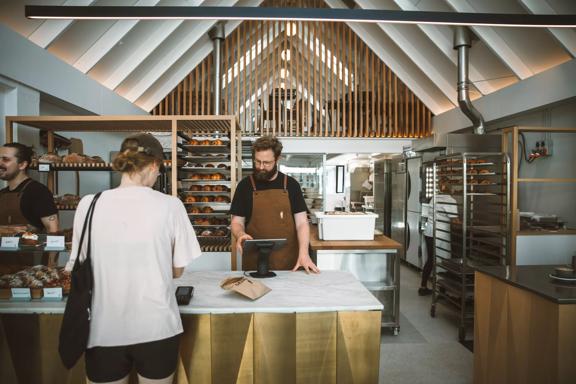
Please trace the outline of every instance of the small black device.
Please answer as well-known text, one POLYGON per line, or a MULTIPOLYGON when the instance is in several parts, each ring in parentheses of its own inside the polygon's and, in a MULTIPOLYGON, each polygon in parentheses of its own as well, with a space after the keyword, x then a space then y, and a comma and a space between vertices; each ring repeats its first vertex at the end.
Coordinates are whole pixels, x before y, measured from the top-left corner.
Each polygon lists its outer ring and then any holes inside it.
POLYGON ((282 247, 286 242, 286 238, 282 239, 261 239, 245 240, 243 244, 243 254, 251 250, 256 249, 258 250, 257 265, 257 272, 250 272, 250 276, 256 278, 267 278, 277 276, 274 272, 269 271, 269 257, 272 251, 282 247))
POLYGON ((176 292, 176 297, 178 305, 187 305, 189 304, 193 294, 194 288, 195 287, 189 286, 178 286, 176 292))

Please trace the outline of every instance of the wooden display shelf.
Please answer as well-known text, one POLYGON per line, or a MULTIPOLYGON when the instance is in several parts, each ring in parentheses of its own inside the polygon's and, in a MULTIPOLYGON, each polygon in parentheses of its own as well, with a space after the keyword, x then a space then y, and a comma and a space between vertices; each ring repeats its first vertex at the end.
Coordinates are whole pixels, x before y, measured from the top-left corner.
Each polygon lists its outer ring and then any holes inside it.
POLYGON ((561 234, 570 235, 576 234, 576 230, 543 231, 537 230, 520 230, 519 190, 520 184, 543 183, 576 183, 576 178, 550 178, 544 177, 524 178, 520 177, 520 165, 519 161, 522 149, 519 143, 520 136, 523 132, 542 133, 567 133, 576 134, 576 128, 525 127, 513 126, 502 130, 502 151, 511 153, 511 211, 512 215, 511 240, 510 238, 511 250, 509 264, 515 266, 516 260, 517 236, 536 236, 561 234))

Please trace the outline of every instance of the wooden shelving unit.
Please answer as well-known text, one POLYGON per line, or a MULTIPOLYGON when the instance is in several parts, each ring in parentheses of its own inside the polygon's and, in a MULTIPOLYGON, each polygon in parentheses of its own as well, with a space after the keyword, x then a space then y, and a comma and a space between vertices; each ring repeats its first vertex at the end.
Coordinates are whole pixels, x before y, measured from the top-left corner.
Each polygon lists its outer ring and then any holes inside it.
MULTIPOLYGON (((519 140, 522 133, 572 133, 576 134, 576 128, 527 127, 513 126, 502 130, 502 151, 511 154, 511 233, 510 260, 510 265, 516 265, 516 259, 517 237, 522 236, 563 235, 571 235, 576 234, 576 229, 544 230, 520 230, 520 224, 519 195, 519 189, 520 185, 539 183, 576 183, 576 178, 542 177, 521 178, 519 174, 520 167, 519 156, 523 155, 519 146, 519 140)), ((567 163, 566 167, 571 167, 567 163)))
MULTIPOLYGON (((55 133, 60 132, 127 132, 171 132, 171 151, 170 160, 166 160, 165 164, 170 170, 170 195, 179 196, 179 179, 185 179, 184 174, 204 174, 209 171, 225 175, 225 180, 195 180, 204 184, 227 184, 227 191, 211 192, 183 192, 183 196, 189 194, 226 196, 231 201, 238 181, 241 176, 240 162, 241 156, 241 147, 237 143, 239 139, 239 132, 235 116, 227 115, 192 116, 188 115, 173 116, 6 116, 6 143, 13 142, 15 124, 39 129, 47 132, 47 152, 54 152, 55 133), (225 146, 188 146, 184 138, 186 135, 210 137, 219 136, 227 138, 225 146), (208 161, 225 162, 228 166, 224 169, 187 169, 181 166, 188 161, 195 163, 208 161), (187 159, 186 154, 198 155, 199 159, 187 159), (221 160, 214 153, 223 157, 221 160)), ((71 164, 59 163, 51 166, 48 176, 47 187, 54 192, 57 184, 57 173, 61 171, 113 171, 109 163, 87 163, 71 164)), ((224 238, 215 236, 204 239, 199 239, 203 250, 209 252, 230 252, 230 234, 224 238)), ((228 209, 212 215, 218 217, 229 216, 229 203, 225 208, 222 203, 215 202, 211 203, 198 203, 199 206, 214 205, 228 209)), ((67 206, 62 209, 74 209, 74 206, 67 206)), ((235 259, 232 259, 232 268, 235 269, 235 259)), ((190 215, 192 221, 195 215, 190 215)))

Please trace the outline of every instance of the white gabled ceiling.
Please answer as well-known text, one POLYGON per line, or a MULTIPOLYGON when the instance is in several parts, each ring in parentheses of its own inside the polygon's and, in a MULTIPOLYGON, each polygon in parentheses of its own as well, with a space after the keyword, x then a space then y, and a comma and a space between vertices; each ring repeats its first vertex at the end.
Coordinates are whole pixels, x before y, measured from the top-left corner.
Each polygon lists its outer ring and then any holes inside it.
MULTIPOLYGON (((13 0, 0 2, 0 22, 6 25, 106 87, 146 110, 150 110, 193 70, 213 49, 207 33, 215 21, 56 21, 29 20, 24 17, 24 5, 87 5, 162 6, 259 6, 263 0, 13 0)), ((435 115, 457 107, 455 86, 457 74, 456 53, 452 47, 452 27, 435 25, 419 25, 365 24, 349 23, 350 27, 398 76, 435 115)), ((470 55, 471 96, 473 100, 489 94, 573 59, 576 55, 576 31, 572 29, 547 29, 472 27, 476 37, 470 55)), ((337 8, 387 9, 392 10, 497 13, 576 14, 576 0, 324 0, 327 6, 337 8)), ((240 22, 227 22, 226 34, 230 33, 240 22)))

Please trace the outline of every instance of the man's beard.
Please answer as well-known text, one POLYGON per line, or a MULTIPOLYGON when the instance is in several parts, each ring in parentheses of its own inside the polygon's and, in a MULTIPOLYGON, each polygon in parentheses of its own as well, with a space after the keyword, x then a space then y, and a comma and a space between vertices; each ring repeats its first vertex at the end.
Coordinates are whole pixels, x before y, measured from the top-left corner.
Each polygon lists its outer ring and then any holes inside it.
POLYGON ((272 170, 268 171, 262 170, 258 170, 254 168, 253 167, 253 172, 254 178, 258 181, 269 181, 277 172, 277 164, 275 164, 272 170))
POLYGON ((17 170, 14 172, 7 172, 6 168, 2 167, 0 167, 0 180, 9 181, 13 180, 18 174, 20 172, 17 170))

